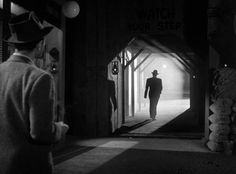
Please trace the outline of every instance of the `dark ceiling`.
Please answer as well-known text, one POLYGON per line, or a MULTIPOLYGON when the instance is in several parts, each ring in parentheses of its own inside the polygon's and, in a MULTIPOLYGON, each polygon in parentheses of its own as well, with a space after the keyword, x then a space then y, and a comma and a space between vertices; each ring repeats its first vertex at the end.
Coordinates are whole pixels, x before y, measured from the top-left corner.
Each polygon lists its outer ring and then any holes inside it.
POLYGON ((61 27, 60 23, 61 23, 60 19, 61 11, 61 6, 57 3, 55 1, 49 0, 13 0, 11 1, 23 7, 27 10, 31 10, 35 11, 38 16, 42 19, 44 19, 54 25, 58 27, 59 28, 61 27))

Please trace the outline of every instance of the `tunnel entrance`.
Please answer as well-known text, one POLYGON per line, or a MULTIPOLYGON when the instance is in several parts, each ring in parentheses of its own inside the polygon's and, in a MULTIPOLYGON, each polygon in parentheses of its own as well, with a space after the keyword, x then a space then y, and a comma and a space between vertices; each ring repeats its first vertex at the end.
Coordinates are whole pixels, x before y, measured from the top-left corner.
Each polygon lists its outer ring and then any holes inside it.
POLYGON ((145 122, 149 122, 150 118, 149 111, 150 103, 148 98, 144 99, 144 94, 146 82, 146 79, 151 77, 153 69, 157 69, 159 73, 158 78, 162 79, 162 84, 163 88, 157 107, 157 113, 156 120, 152 123, 148 123, 148 125, 131 131, 134 133, 144 133, 149 134, 173 120, 181 114, 187 111, 190 107, 190 74, 186 70, 186 69, 175 57, 168 53, 159 53, 153 52, 151 53, 141 53, 125 70, 125 86, 126 90, 125 99, 125 124, 135 125, 136 122, 140 123, 145 122))
POLYGON ((180 39, 172 36, 156 36, 152 37, 145 35, 134 37, 116 58, 117 61, 120 62, 120 73, 116 79, 117 94, 118 105, 122 105, 121 124, 115 132, 120 135, 137 136, 190 136, 199 137, 203 136, 204 128, 204 119, 201 114, 202 107, 196 103, 200 102, 199 94, 201 93, 200 89, 199 72, 200 71, 197 67, 196 56, 180 39), (144 99, 144 94, 146 79, 151 77, 153 69, 157 69, 159 73, 158 78, 162 78, 163 89, 157 107, 157 116, 155 121, 151 120, 149 114, 149 98, 144 99))

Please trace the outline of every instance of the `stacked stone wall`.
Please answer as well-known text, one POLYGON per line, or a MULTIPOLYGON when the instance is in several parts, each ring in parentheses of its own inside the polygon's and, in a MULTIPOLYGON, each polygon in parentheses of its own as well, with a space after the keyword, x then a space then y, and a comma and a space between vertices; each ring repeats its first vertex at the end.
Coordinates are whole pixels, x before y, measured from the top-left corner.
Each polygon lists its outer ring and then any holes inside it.
POLYGON ((213 151, 219 152, 223 152, 232 153, 234 149, 236 142, 236 70, 231 68, 219 68, 221 69, 216 69, 213 73, 211 97, 211 102, 210 109, 211 113, 208 118, 210 123, 209 126, 210 133, 209 136, 209 140, 207 143, 208 148, 213 151))

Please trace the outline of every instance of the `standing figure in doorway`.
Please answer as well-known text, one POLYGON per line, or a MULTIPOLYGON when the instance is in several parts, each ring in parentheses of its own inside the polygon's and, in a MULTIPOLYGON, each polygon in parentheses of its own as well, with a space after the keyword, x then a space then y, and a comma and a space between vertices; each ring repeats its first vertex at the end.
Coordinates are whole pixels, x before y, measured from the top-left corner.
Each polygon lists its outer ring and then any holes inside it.
POLYGON ((0 155, 0 174, 53 174, 52 151, 52 145, 60 140, 65 134, 69 127, 61 121, 56 121, 55 106, 55 96, 54 81, 52 75, 36 66, 34 62, 35 56, 43 51, 42 47, 44 38, 52 29, 52 27, 44 27, 40 22, 34 12, 28 12, 14 17, 9 21, 9 25, 11 36, 5 40, 9 45, 14 47, 14 52, 8 59, 8 60, 0 64, 0 155))
POLYGON ((156 77, 158 75, 158 71, 156 70, 155 69, 152 73, 153 77, 147 79, 146 82, 146 86, 144 96, 144 98, 147 98, 147 94, 149 90, 149 95, 150 105, 149 110, 151 119, 154 120, 156 119, 156 109, 160 96, 162 89, 162 81, 161 79, 156 77))

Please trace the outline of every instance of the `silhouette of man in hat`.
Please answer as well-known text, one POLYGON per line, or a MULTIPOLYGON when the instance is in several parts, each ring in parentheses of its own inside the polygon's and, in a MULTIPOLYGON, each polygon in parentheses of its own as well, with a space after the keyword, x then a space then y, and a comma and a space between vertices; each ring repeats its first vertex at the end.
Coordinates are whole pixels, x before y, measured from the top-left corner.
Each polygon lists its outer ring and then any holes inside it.
POLYGON ((9 45, 14 47, 14 52, 8 59, 0 65, 0 150, 0 174, 52 174, 52 167, 53 169, 51 149, 52 144, 58 142, 68 130, 68 126, 61 121, 55 123, 55 100, 54 81, 51 75, 47 72, 36 67, 34 63, 35 55, 40 53, 42 44, 44 38, 52 29, 52 27, 43 27, 34 12, 29 12, 18 16, 13 17, 9 22, 9 25, 11 36, 5 40, 9 45))
POLYGON ((150 118, 153 120, 155 120, 156 114, 156 109, 160 96, 162 89, 162 81, 161 79, 156 77, 158 75, 158 71, 156 70, 155 69, 152 73, 153 77, 147 79, 146 82, 146 86, 144 96, 144 98, 147 98, 147 93, 149 93, 150 107, 149 106, 150 118))

